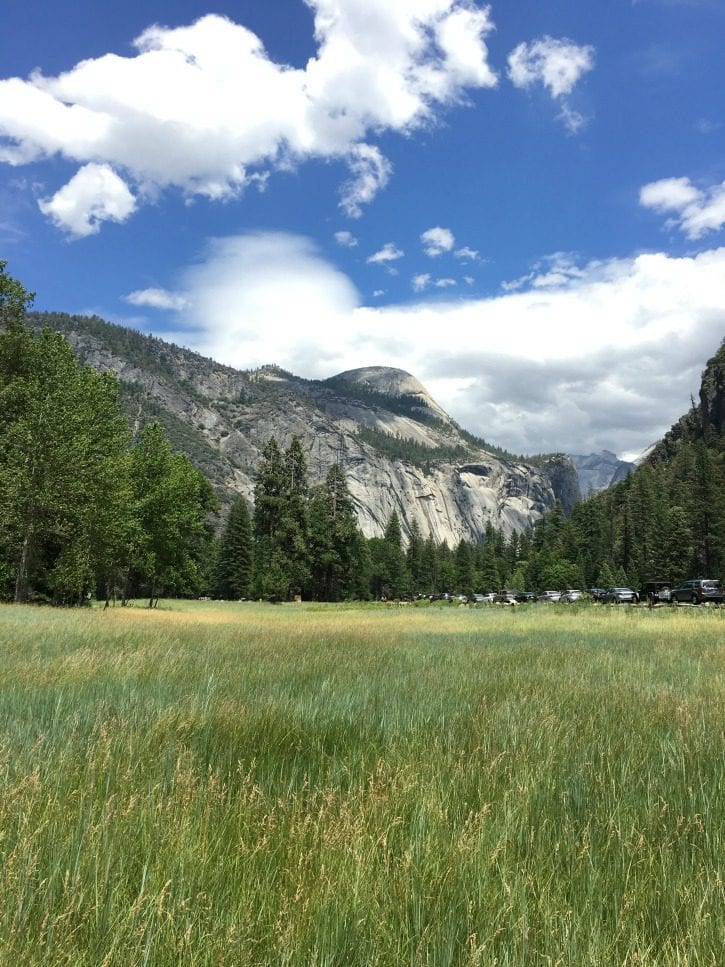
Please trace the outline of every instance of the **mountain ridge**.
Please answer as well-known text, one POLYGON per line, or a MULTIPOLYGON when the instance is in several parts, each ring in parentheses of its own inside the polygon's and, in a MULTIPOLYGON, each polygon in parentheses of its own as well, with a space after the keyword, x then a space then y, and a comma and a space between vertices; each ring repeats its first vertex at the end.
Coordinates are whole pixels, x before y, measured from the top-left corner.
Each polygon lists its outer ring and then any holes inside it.
POLYGON ((361 529, 368 536, 381 536, 393 511, 397 512, 405 536, 417 525, 423 535, 454 545, 462 539, 480 541, 490 525, 508 534, 531 525, 559 502, 568 513, 580 496, 575 467, 565 455, 553 455, 530 464, 463 431, 410 373, 391 367, 365 367, 322 380, 307 380, 272 365, 240 371, 163 340, 91 317, 52 313, 32 313, 30 322, 62 332, 82 362, 118 375, 127 412, 134 427, 158 418, 173 440, 212 481, 225 507, 239 494, 252 501, 256 463, 267 440, 274 434, 283 447, 296 435, 302 440, 313 484, 321 480, 333 462, 343 465, 361 529))

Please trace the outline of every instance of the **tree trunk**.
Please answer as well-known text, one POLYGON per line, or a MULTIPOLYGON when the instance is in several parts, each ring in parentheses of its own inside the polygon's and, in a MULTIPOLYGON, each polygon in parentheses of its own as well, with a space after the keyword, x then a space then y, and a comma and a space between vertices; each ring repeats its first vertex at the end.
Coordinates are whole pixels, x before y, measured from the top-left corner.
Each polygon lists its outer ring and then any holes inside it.
POLYGON ((29 594, 29 570, 32 548, 32 532, 28 531, 23 541, 16 579, 14 599, 15 603, 23 603, 27 602, 29 594))

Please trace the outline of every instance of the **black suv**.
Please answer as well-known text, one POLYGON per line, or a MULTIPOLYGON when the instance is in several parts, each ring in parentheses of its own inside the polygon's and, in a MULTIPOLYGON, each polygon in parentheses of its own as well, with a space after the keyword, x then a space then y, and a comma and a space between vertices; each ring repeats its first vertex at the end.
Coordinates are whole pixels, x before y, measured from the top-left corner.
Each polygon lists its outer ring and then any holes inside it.
POLYGON ((670 595, 673 603, 686 602, 697 604, 710 602, 721 604, 725 599, 725 593, 719 581, 710 579, 699 579, 687 581, 672 589, 670 595))

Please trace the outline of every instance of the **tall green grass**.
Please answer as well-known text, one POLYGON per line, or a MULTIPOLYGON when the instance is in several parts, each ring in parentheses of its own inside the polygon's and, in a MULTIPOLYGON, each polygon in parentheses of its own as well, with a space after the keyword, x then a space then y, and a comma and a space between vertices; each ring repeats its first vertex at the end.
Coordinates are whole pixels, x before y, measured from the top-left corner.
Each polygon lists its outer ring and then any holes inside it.
POLYGON ((720 611, 537 607, 513 609, 401 609, 173 603, 161 610, 124 609, 78 612, 0 607, 0 965, 305 965, 719 965, 725 962, 725 802, 724 613, 720 611))

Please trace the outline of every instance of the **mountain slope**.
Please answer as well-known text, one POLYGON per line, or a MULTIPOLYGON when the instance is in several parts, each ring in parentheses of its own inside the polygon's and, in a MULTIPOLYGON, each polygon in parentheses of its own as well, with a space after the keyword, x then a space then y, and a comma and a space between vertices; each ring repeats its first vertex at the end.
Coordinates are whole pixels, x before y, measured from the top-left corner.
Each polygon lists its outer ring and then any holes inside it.
POLYGON ((380 536, 392 512, 396 510, 405 534, 417 523, 423 535, 454 545, 462 539, 480 541, 489 523, 509 534, 536 521, 559 500, 568 512, 580 495, 572 461, 561 455, 544 459, 534 466, 497 450, 460 429, 414 377, 400 370, 376 366, 346 372, 325 381, 304 380, 273 366, 250 371, 237 371, 162 340, 103 322, 100 318, 34 313, 30 321, 62 331, 81 360, 100 370, 115 372, 120 379, 127 410, 135 426, 156 418, 164 425, 174 445, 185 452, 211 479, 223 503, 228 505, 237 493, 252 499, 255 469, 261 451, 271 434, 286 448, 294 435, 302 438, 312 481, 320 481, 335 461, 343 465, 360 524, 366 536, 380 536))
POLYGON ((654 578, 678 581, 698 577, 722 578, 725 570, 725 400, 725 341, 703 370, 698 402, 665 435, 623 481, 577 505, 569 521, 559 521, 549 534, 549 553, 566 553, 569 563, 578 566, 584 582, 601 586, 620 582, 638 588, 654 578))

